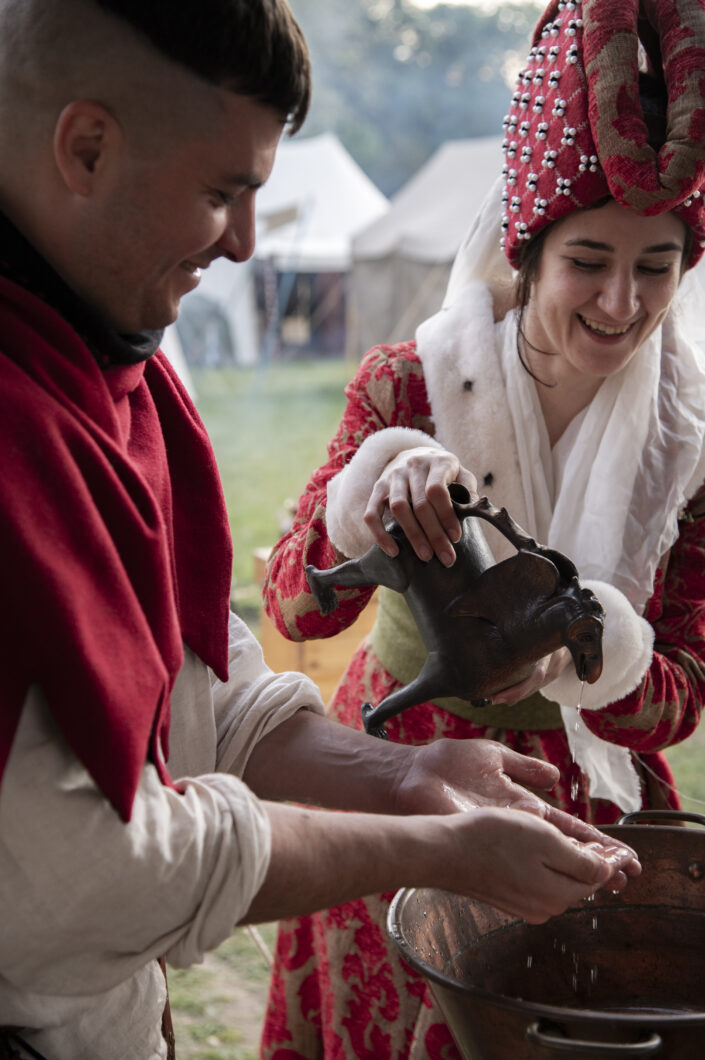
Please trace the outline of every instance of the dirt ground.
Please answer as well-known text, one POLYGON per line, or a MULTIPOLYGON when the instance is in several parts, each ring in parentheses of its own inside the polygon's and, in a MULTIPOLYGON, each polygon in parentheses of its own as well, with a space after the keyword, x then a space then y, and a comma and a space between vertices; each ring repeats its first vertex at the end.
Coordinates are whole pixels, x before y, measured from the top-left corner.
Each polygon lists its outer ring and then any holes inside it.
MULTIPOLYGON (((263 1017, 266 1008, 269 977, 269 964, 247 929, 237 929, 233 936, 216 951, 208 955, 202 965, 183 971, 169 969, 169 989, 176 1040, 176 1060, 256 1060, 263 1017)), ((271 951, 276 931, 274 923, 257 928, 264 945, 271 951)))

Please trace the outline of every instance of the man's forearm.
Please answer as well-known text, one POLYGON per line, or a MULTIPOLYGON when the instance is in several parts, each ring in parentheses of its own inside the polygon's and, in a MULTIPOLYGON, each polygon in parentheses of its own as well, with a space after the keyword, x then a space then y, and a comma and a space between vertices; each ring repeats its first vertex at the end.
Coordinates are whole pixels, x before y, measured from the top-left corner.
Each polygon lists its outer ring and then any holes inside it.
MULTIPOLYGON (((271 825, 271 857, 266 876, 243 921, 250 922, 273 920, 333 906, 366 894, 392 891, 402 886, 435 886, 477 898, 533 922, 541 922, 592 893, 606 882, 617 890, 627 883, 623 871, 635 875, 638 869, 626 847, 577 842, 534 814, 513 810, 484 807, 457 814, 392 817, 388 815, 337 813, 266 803, 271 825)), ((591 831, 581 822, 574 823, 578 831, 591 831)))
POLYGON ((412 764, 414 749, 374 738, 329 719, 301 710, 268 734, 253 751, 244 774, 245 781, 260 797, 277 801, 291 800, 317 806, 371 813, 395 813, 397 808, 393 802, 400 778, 412 764))
POLYGON ((310 712, 301 710, 262 739, 251 756, 243 778, 260 797, 277 801, 290 800, 325 807, 371 813, 399 813, 403 814, 452 813, 477 805, 512 806, 545 815, 548 807, 535 791, 549 791, 560 777, 555 766, 517 753, 491 740, 439 740, 423 746, 406 746, 377 739, 310 712))
POLYGON ((269 921, 293 915, 301 915, 357 898, 362 895, 397 889, 410 881, 421 883, 421 877, 418 866, 429 854, 433 840, 433 818, 413 818, 331 812, 267 803, 272 829, 272 856, 265 883, 255 898, 245 918, 247 922, 269 921))

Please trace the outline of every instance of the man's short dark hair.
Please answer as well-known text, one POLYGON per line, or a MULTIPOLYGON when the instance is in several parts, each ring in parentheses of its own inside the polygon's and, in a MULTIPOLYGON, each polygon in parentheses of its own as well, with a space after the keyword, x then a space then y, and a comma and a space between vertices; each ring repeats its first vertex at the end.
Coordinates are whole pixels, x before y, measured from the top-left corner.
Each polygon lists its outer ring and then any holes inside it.
POLYGON ((206 81, 249 97, 274 108, 289 122, 292 134, 301 127, 309 107, 311 86, 310 60, 304 36, 285 0, 114 0, 92 0, 100 7, 123 19, 148 37, 153 46, 165 55, 186 67, 206 81))

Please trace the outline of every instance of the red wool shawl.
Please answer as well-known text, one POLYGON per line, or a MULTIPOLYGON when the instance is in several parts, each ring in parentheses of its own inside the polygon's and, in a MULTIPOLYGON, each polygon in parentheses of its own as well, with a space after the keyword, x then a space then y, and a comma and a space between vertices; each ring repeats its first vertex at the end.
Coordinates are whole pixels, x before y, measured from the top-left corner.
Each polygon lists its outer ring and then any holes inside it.
POLYGON ((0 562, 2 570, 0 756, 0 778, 5 767, 28 688, 38 683, 62 735, 121 817, 128 821, 143 765, 151 759, 166 784, 170 694, 183 660, 183 641, 223 679, 227 674, 227 625, 232 556, 226 511, 214 456, 203 425, 184 389, 162 353, 140 364, 101 370, 91 352, 64 319, 33 294, 0 277, 0 431, 3 468, 0 477, 0 562))

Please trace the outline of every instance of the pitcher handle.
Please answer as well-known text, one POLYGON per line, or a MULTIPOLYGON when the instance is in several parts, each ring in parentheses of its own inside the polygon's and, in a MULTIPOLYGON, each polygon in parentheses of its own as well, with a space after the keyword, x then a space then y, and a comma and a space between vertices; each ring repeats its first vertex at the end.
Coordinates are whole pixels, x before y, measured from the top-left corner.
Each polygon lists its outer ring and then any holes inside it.
POLYGON ((546 1049, 567 1053, 574 1052, 584 1056, 588 1054, 605 1057, 633 1057, 654 1056, 661 1050, 662 1042, 660 1035, 654 1032, 649 1038, 641 1042, 631 1043, 618 1043, 587 1041, 556 1036, 541 1029, 540 1022, 535 1022, 527 1027, 526 1034, 527 1040, 546 1049))
POLYGON ((617 825, 621 825, 633 823, 639 823, 648 820, 658 821, 665 823, 679 821, 689 822, 705 826, 705 816, 697 813, 675 810, 663 810, 656 809, 652 810, 642 810, 624 814, 617 822, 617 825))

